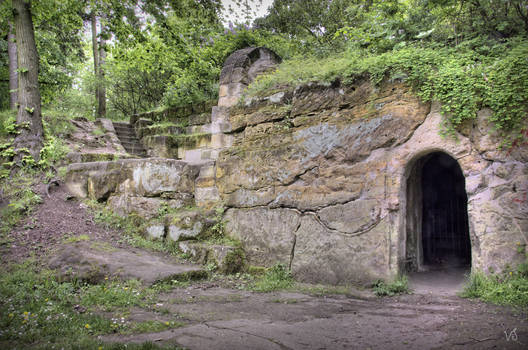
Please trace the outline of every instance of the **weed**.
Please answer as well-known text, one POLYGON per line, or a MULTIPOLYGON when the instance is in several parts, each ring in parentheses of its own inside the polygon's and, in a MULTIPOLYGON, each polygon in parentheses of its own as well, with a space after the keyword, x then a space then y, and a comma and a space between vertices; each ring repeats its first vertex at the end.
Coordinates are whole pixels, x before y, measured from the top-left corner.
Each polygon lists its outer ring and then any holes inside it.
POLYGON ((92 132, 93 135, 96 136, 103 136, 105 134, 104 130, 103 130, 100 128, 95 128, 92 132))
POLYGON ((299 302, 299 300, 295 299, 286 299, 274 298, 276 299, 271 299, 270 302, 284 304, 295 304, 299 302))
POLYGON ((225 237, 225 227, 226 223, 223 219, 224 210, 225 210, 223 206, 220 206, 215 209, 215 223, 211 228, 211 234, 212 238, 216 238, 225 237))
POLYGON ((361 298, 361 295, 357 291, 357 287, 347 286, 333 286, 318 284, 296 283, 295 290, 315 296, 322 296, 334 294, 335 295, 348 295, 353 296, 357 298, 361 298))
POLYGON ((56 137, 52 136, 48 136, 43 147, 40 152, 40 156, 41 158, 38 164, 44 169, 45 169, 55 164, 57 164, 65 158, 65 157, 70 151, 69 147, 66 146, 62 140, 56 137))
POLYGON ((407 294, 411 292, 408 285, 408 278, 404 275, 400 275, 391 283, 387 283, 381 280, 377 280, 373 285, 373 289, 374 293, 378 296, 392 296, 402 294, 407 294))

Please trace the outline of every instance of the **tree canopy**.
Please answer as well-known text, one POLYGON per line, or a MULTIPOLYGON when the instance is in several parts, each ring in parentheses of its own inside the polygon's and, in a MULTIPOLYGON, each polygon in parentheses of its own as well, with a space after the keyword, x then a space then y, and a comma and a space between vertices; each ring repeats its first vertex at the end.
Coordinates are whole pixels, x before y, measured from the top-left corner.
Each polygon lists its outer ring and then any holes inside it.
MULTIPOLYGON (((462 63, 472 65, 488 78, 494 74, 483 63, 493 64, 503 53, 522 51, 528 35, 528 1, 524 0, 308 0, 274 0, 266 16, 256 19, 250 26, 250 9, 240 23, 225 23, 222 14, 224 10, 221 0, 124 0, 33 0, 32 7, 35 34, 40 63, 39 81, 44 105, 75 115, 93 116, 96 110, 93 92, 98 85, 105 88, 109 117, 122 118, 135 113, 161 107, 187 104, 216 98, 220 69, 225 58, 236 49, 251 45, 266 45, 284 58, 287 66, 290 59, 348 59, 349 64, 354 56, 369 57, 390 70, 389 64, 402 65, 385 61, 383 57, 399 57, 415 49, 430 49, 440 54, 439 60, 453 62, 462 70, 466 69, 462 63), (105 54, 104 75, 94 74, 88 28, 90 13, 98 13, 102 30, 96 34, 105 54)), ((3 2, 0 8, 2 15, 0 22, 0 108, 8 108, 8 72, 7 37, 11 16, 9 2, 3 2)), ((515 74, 522 66, 504 68, 515 74)), ((483 96, 484 88, 471 94, 483 96)), ((478 106, 486 99, 475 97, 478 106)), ((474 80, 473 88, 480 86, 480 81, 474 80)), ((409 68, 404 74, 413 74, 409 68)), ((428 79, 421 77, 422 84, 428 79)), ((495 108, 502 105, 496 101, 495 108)), ((243 8, 244 1, 238 1, 243 8)))

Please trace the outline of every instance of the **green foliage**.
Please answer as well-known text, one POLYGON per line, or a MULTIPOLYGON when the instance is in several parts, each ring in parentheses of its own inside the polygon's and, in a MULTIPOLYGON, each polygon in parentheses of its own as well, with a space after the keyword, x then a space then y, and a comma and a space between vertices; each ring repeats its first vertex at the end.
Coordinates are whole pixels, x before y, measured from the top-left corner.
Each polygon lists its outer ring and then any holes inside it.
POLYGON ((528 112, 528 55, 528 42, 520 37, 501 44, 485 47, 489 42, 482 40, 468 42, 455 48, 406 47, 382 54, 369 54, 366 50, 354 49, 324 59, 310 58, 301 59, 297 58, 283 62, 275 73, 259 77, 248 89, 248 95, 261 95, 271 93, 276 86, 291 86, 312 81, 326 83, 341 80, 346 84, 350 84, 368 75, 374 85, 386 80, 406 80, 425 101, 436 100, 442 102, 442 111, 446 117, 445 132, 450 133, 465 120, 476 118, 477 112, 481 107, 490 107, 494 112, 491 121, 502 134, 507 144, 520 136, 522 125, 528 112))
POLYGON ((220 238, 225 236, 225 227, 226 223, 224 219, 223 218, 224 210, 225 210, 223 206, 218 206, 220 207, 215 208, 215 223, 211 228, 211 236, 214 238, 220 238))
POLYGON ((392 283, 387 283, 381 280, 377 280, 373 285, 373 290, 376 296, 392 296, 402 294, 407 294, 411 292, 408 285, 408 278, 404 275, 399 275, 392 283))
POLYGON ((122 238, 123 241, 135 247, 161 252, 177 256, 181 255, 176 245, 156 240, 156 241, 148 239, 143 236, 144 231, 144 227, 146 223, 144 219, 134 214, 129 215, 124 217, 116 214, 102 204, 95 201, 88 201, 86 202, 93 212, 95 221, 99 224, 106 226, 105 227, 123 230, 124 234, 122 238))
MULTIPOLYGON (((109 281, 102 285, 86 285, 73 282, 58 282, 51 271, 34 271, 31 261, 23 265, 14 266, 12 270, 3 269, 0 275, 0 345, 4 348, 56 348, 71 349, 88 348, 97 349, 100 345, 107 349, 125 349, 121 344, 103 344, 93 336, 117 332, 126 334, 138 330, 163 329, 181 326, 179 322, 171 322, 167 325, 122 322, 117 319, 106 319, 92 312, 97 309, 114 310, 124 307, 152 305, 157 299, 158 289, 145 287, 136 281, 123 282, 109 281), (87 311, 76 311, 83 309, 87 311)), ((158 349, 157 346, 147 343, 142 345, 128 345, 126 349, 158 349)))
POLYGON ((56 137, 52 136, 48 136, 45 142, 43 147, 40 152, 40 161, 37 163, 44 169, 48 168, 51 166, 58 163, 65 158, 65 157, 70 151, 69 147, 66 146, 62 140, 56 137))
POLYGON ((252 289, 256 291, 263 292, 267 292, 289 288, 293 286, 294 282, 290 272, 287 267, 282 264, 276 264, 265 272, 264 276, 256 281, 252 289))
POLYGON ((470 276, 469 281, 461 294, 462 297, 471 298, 478 298, 486 302, 502 305, 511 305, 525 308, 528 307, 528 277, 526 264, 522 264, 517 271, 513 271, 500 275, 485 275, 479 272, 473 272, 470 276))
POLYGON ((4 111, 0 111, 0 138, 5 138, 10 136, 16 134, 16 111, 12 110, 2 110, 4 111))
POLYGON ((20 172, 16 174, 10 179, 0 179, 0 194, 2 194, 1 199, 8 204, 0 208, 0 234, 6 235, 11 228, 19 222, 22 218, 33 210, 34 206, 42 202, 42 198, 31 189, 37 180, 35 178, 36 172, 31 169, 26 169, 22 168, 20 172))

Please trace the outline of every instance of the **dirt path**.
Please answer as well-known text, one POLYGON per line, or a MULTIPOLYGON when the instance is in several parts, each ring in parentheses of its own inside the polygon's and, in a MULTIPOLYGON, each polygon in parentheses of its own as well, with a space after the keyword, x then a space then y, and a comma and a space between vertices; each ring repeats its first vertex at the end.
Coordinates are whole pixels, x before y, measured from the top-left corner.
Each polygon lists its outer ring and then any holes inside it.
POLYGON ((70 198, 63 186, 51 186, 49 190, 49 197, 46 191, 46 185, 41 184, 36 188, 36 192, 42 199, 42 203, 16 227, 10 233, 11 244, 0 252, 0 259, 4 262, 21 261, 32 256, 40 258, 47 254, 67 237, 85 235, 91 239, 109 243, 114 246, 124 246, 121 242, 122 234, 117 231, 103 227, 95 222, 92 214, 87 210, 87 206, 81 202, 70 198))
POLYGON ((208 288, 206 282, 183 289, 177 289, 163 296, 158 311, 148 316, 143 312, 141 317, 152 317, 161 313, 177 316, 187 326, 163 332, 125 336, 110 336, 103 339, 108 341, 129 342, 151 341, 164 344, 175 344, 191 349, 370 349, 524 349, 528 347, 528 325, 527 315, 509 308, 493 306, 452 296, 445 296, 416 294, 390 298, 373 298, 361 299, 338 295, 318 297, 300 293, 256 293, 218 287, 208 288))
POLYGON ((462 290, 470 271, 470 267, 451 267, 449 268, 413 273, 409 277, 410 286, 416 294, 426 294, 438 296, 455 296, 462 290))

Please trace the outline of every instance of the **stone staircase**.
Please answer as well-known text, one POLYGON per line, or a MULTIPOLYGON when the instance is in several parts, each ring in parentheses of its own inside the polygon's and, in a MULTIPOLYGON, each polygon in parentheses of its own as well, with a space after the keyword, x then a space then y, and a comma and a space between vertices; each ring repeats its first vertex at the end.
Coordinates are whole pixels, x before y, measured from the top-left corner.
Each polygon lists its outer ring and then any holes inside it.
POLYGON ((128 123, 116 122, 112 122, 117 136, 122 145, 129 154, 137 156, 142 158, 147 157, 147 153, 145 149, 139 141, 136 135, 134 127, 128 123))
POLYGON ((115 213, 122 216, 135 215, 141 218, 140 228, 148 238, 178 245, 181 250, 198 262, 217 266, 220 271, 236 273, 244 261, 244 251, 237 245, 220 245, 207 241, 215 224, 223 224, 223 217, 213 208, 223 205, 217 183, 217 160, 222 151, 232 146, 234 137, 228 110, 236 104, 247 85, 259 74, 276 66, 280 60, 270 51, 264 48, 248 48, 237 51, 228 57, 220 75, 219 100, 174 107, 137 114, 130 117, 130 124, 101 120, 101 126, 106 132, 106 136, 116 144, 122 153, 126 152, 137 159, 116 159, 107 161, 81 162, 73 163, 68 166, 65 183, 70 193, 79 198, 88 198, 105 203, 115 213))
POLYGON ((206 162, 217 159, 220 148, 225 145, 219 145, 215 126, 214 119, 218 113, 215 113, 217 101, 211 101, 188 106, 174 107, 160 111, 143 113, 132 117, 130 122, 134 125, 136 133, 150 156, 183 160, 193 164, 206 162))

